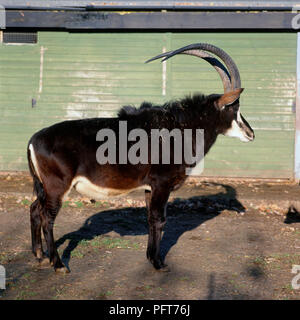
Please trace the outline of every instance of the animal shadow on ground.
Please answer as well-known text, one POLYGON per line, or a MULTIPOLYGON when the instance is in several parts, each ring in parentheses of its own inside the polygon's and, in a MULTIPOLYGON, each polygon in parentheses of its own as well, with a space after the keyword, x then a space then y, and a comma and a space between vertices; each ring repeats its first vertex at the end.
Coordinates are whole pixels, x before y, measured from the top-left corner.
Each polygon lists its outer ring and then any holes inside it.
MULTIPOLYGON (((167 222, 165 226, 161 244, 161 255, 164 260, 170 250, 177 242, 183 233, 192 230, 196 228, 206 221, 216 217, 224 210, 233 210, 239 213, 245 211, 244 207, 236 198, 236 190, 230 186, 222 184, 210 183, 210 185, 222 186, 226 192, 220 192, 213 195, 203 196, 197 196, 187 199, 180 199, 178 198, 173 201, 168 203, 167 210, 167 222)), ((82 240, 91 240, 96 237, 107 233, 113 231, 123 236, 128 235, 148 235, 147 211, 145 207, 136 208, 132 207, 125 208, 102 211, 88 218, 80 228, 73 232, 66 234, 56 241, 57 247, 61 246, 65 241, 69 240, 68 244, 64 250, 62 256, 62 260, 68 268, 72 252, 82 240)))
POLYGON ((300 217, 299 208, 297 208, 293 205, 292 204, 289 208, 288 213, 287 211, 286 217, 284 221, 284 223, 288 224, 295 223, 299 223, 300 221, 300 217))

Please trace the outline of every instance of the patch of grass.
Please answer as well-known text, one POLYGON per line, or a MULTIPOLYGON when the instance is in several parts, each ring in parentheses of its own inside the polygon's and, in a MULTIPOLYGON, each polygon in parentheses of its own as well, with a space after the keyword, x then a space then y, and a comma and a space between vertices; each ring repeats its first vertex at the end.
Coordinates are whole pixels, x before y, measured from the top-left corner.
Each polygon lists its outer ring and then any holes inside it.
POLYGON ((277 270, 281 270, 282 268, 283 267, 279 264, 274 264, 272 267, 277 270))
POLYGON ((101 247, 101 241, 100 237, 95 237, 95 238, 89 241, 88 241, 91 246, 94 247, 98 248, 101 247))
POLYGON ((1 253, 0 256, 0 264, 4 264, 8 262, 9 260, 9 258, 7 254, 1 253))
MULTIPOLYGON (((32 283, 32 284, 36 282, 37 280, 32 278, 33 274, 29 273, 24 273, 26 274, 23 274, 22 278, 24 281, 25 279, 27 283, 32 283)), ((27 284, 26 283, 25 288, 29 288, 29 285, 27 284)))
POLYGON ((86 252, 90 249, 96 250, 100 248, 111 249, 115 248, 130 249, 139 249, 139 244, 137 243, 132 242, 132 241, 120 238, 115 238, 98 236, 91 240, 86 240, 84 239, 78 242, 78 246, 71 252, 71 257, 76 258, 83 258, 86 252))
POLYGON ((97 201, 95 202, 94 203, 94 207, 96 208, 101 207, 101 202, 97 201))
POLYGON ((80 246, 85 246, 83 247, 91 246, 95 248, 98 248, 103 247, 109 249, 118 248, 131 249, 131 248, 135 249, 139 249, 139 244, 126 239, 118 238, 104 237, 99 236, 91 240, 81 240, 79 243, 80 246))
POLYGON ((32 201, 26 200, 28 199, 23 199, 21 202, 21 204, 27 206, 31 205, 32 201))
POLYGON ((300 230, 295 230, 294 234, 297 236, 300 236, 300 230))
POLYGON ((77 208, 82 208, 84 205, 84 203, 80 201, 76 201, 74 202, 77 208))
POLYGON ((26 298, 26 291, 22 290, 23 291, 19 291, 18 295, 16 296, 16 300, 22 300, 26 298))
POLYGON ((97 208, 109 208, 111 205, 112 204, 106 201, 97 201, 94 203, 94 207, 97 208))
POLYGON ((280 254, 272 254, 270 257, 274 259, 276 262, 276 260, 282 262, 292 264, 299 264, 300 262, 300 254, 298 253, 292 254, 286 253, 282 253, 284 254, 278 253, 280 254))
POLYGON ((109 290, 105 291, 107 292, 102 292, 98 294, 98 298, 103 299, 104 299, 114 294, 113 293, 113 292, 109 290))
POLYGON ((180 281, 187 281, 190 279, 188 278, 190 277, 184 276, 177 279, 180 281))
POLYGON ((238 282, 239 281, 235 278, 236 279, 231 279, 228 281, 234 289, 239 290, 247 287, 244 283, 238 282))
POLYGON ((57 288, 53 287, 54 292, 55 290, 55 296, 54 294, 53 299, 55 299, 55 300, 61 297, 64 293, 64 288, 57 288))
POLYGON ((73 258, 77 258, 81 259, 85 256, 84 255, 79 249, 76 249, 71 252, 71 257, 73 258))
POLYGON ((37 295, 37 293, 35 292, 23 290, 21 290, 16 297, 16 300, 23 300, 31 298, 37 295))
POLYGON ((229 282, 232 286, 237 287, 236 280, 232 279, 230 279, 229 282))
POLYGON ((84 240, 82 240, 77 244, 80 246, 81 246, 85 247, 90 245, 90 241, 88 240, 82 239, 84 240))
POLYGON ((281 288, 288 291, 294 291, 294 289, 290 283, 286 285, 281 288))
POLYGON ((62 208, 65 208, 70 206, 70 201, 64 201, 62 205, 62 208))
POLYGON ((130 248, 134 247, 137 248, 138 244, 136 243, 132 244, 130 240, 126 240, 121 238, 112 238, 106 237, 100 241, 101 246, 103 246, 109 249, 116 248, 130 248))
POLYGON ((254 264, 263 265, 267 264, 266 263, 265 258, 260 256, 257 256, 253 261, 254 264))

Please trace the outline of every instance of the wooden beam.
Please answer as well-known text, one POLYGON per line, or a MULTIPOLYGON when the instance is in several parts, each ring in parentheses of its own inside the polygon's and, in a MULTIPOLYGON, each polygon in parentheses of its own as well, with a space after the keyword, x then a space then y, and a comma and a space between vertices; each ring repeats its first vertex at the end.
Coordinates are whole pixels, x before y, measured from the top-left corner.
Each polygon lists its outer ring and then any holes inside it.
POLYGON ((96 11, 84 12, 80 11, 76 12, 72 11, 44 11, 10 10, 6 12, 6 28, 28 28, 43 29, 52 28, 73 30, 80 29, 90 30, 105 29, 112 30, 116 29, 139 30, 215 30, 241 29, 248 30, 254 29, 275 30, 288 30, 295 31, 292 27, 291 21, 298 13, 286 12, 204 12, 110 12, 96 11))
POLYGON ((202 1, 188 0, 183 1, 175 0, 156 0, 152 1, 148 0, 116 0, 112 1, 90 0, 26 0, 0 0, 0 4, 7 8, 14 9, 21 9, 26 7, 27 9, 44 7, 49 9, 57 7, 76 8, 92 8, 104 10, 109 10, 113 9, 122 10, 153 10, 157 9, 178 10, 207 10, 211 11, 218 10, 285 10, 291 10, 294 6, 299 5, 299 1, 295 0, 262 0, 258 1, 248 0, 230 0, 232 1, 222 0, 215 1, 211 0, 200 0, 202 1))

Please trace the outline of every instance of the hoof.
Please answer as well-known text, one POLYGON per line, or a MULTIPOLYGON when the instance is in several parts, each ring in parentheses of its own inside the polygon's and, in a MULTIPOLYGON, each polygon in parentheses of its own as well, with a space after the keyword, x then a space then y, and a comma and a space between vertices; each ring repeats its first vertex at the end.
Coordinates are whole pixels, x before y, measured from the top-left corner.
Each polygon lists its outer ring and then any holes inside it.
POLYGON ((69 269, 65 267, 59 267, 61 268, 56 268, 55 270, 56 274, 65 274, 70 273, 69 269))
POLYGON ((43 266, 50 265, 50 259, 48 257, 44 257, 40 259, 38 259, 38 261, 40 266, 43 266))
POLYGON ((170 272, 171 271, 169 267, 167 266, 169 265, 163 264, 163 265, 159 267, 161 268, 155 268, 156 271, 161 272, 170 272))
POLYGON ((150 260, 150 261, 154 267, 156 271, 161 272, 170 272, 170 269, 167 264, 165 264, 161 261, 155 261, 155 262, 150 260))

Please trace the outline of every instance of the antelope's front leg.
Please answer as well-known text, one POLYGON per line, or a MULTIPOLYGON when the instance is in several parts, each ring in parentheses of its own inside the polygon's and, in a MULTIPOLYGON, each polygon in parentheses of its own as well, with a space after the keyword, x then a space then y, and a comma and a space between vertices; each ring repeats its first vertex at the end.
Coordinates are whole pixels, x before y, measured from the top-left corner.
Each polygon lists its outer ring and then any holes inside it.
MULTIPOLYGON (((164 226, 166 222, 166 208, 168 199, 170 192, 167 190, 163 190, 163 188, 160 188, 152 190, 151 195, 150 204, 149 201, 147 205, 148 211, 148 219, 149 231, 147 253, 147 257, 149 260, 157 270, 168 271, 167 267, 162 260, 160 254, 160 244, 162 231, 164 226)), ((147 202, 147 195, 149 198, 149 194, 146 194, 146 204, 147 202)))

